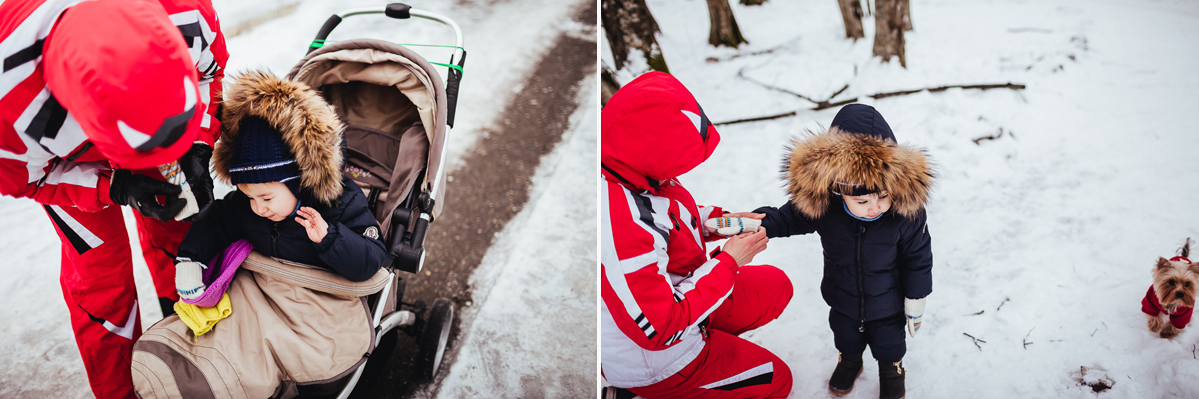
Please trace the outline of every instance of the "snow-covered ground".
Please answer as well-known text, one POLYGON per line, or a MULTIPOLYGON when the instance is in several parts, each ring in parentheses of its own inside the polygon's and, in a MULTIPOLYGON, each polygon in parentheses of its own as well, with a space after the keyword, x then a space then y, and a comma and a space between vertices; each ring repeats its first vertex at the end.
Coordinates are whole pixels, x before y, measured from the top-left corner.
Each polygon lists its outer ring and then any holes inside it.
MULTIPOLYGON (((41 207, 29 200, 0 197, 0 214, 5 215, 0 238, 0 251, 7 259, 0 264, 0 301, 7 304, 0 312, 0 398, 82 398, 91 397, 58 282, 60 244, 41 207)), ((520 90, 522 80, 546 49, 545 44, 562 32, 579 29, 569 18, 575 3, 550 0, 523 0, 518 2, 440 1, 409 1, 413 6, 449 16, 463 28, 468 56, 458 104, 457 121, 449 139, 449 163, 459 165, 464 154, 506 105, 504 100, 520 90)), ((561 183, 565 179, 576 182, 582 176, 591 176, 584 157, 578 159, 558 154, 563 151, 584 152, 595 139, 595 112, 577 114, 563 144, 544 162, 562 169, 558 172, 544 164, 536 176, 530 208, 500 235, 497 242, 509 242, 508 246, 488 254, 484 269, 497 276, 509 276, 503 269, 506 257, 524 256, 525 249, 542 250, 521 237, 543 234, 547 225, 527 222, 541 211, 569 215, 574 224, 553 221, 555 236, 571 236, 561 245, 577 249, 574 255, 553 257, 555 267, 591 267, 591 274, 581 281, 558 275, 559 285, 549 285, 537 294, 589 305, 577 311, 594 311, 594 286, 584 283, 593 279, 594 265, 576 257, 591 251, 594 260, 594 215, 594 186, 561 183), (585 210, 568 210, 562 198, 568 198, 585 210)), ((264 68, 282 76, 303 56, 308 44, 328 16, 348 9, 380 6, 386 2, 357 0, 325 2, 213 0, 228 33, 229 73, 264 68)), ((329 40, 370 37, 405 43, 453 44, 450 29, 425 21, 408 22, 370 16, 345 19, 329 40)), ((162 317, 144 263, 135 259, 135 276, 138 284, 144 329, 162 317)), ((487 311, 478 311, 481 320, 474 325, 477 330, 503 331, 487 323, 509 323, 511 318, 488 318, 487 311)), ((432 62, 447 62, 451 51, 440 48, 415 47, 432 62)), ((498 289, 486 297, 491 301, 514 304, 523 293, 498 289)), ((459 359, 477 359, 483 356, 464 348, 459 359)), ((126 210, 127 225, 133 226, 131 214, 126 210)), ((593 340, 590 330, 579 338, 593 340)), ((218 187, 218 196, 231 188, 218 187)), ((487 306, 489 302, 477 300, 478 307, 487 306)), ((469 332, 462 342, 473 342, 469 332)), ((447 381, 458 381, 453 371, 447 381)), ((135 238, 133 252, 140 253, 135 238)), ((587 356, 594 357, 593 345, 587 356)))
MULTIPOLYGON (((827 126, 838 109, 812 112, 810 102, 739 79, 738 71, 752 79, 821 100, 848 84, 837 100, 877 93, 958 84, 1023 83, 1027 90, 952 90, 875 100, 862 98, 884 114, 900 141, 926 147, 939 172, 937 189, 928 210, 935 257, 934 284, 922 330, 908 341, 908 397, 1199 398, 1198 328, 1190 327, 1172 341, 1148 333, 1140 306, 1156 258, 1173 255, 1186 237, 1199 238, 1199 140, 1193 117, 1199 90, 1199 3, 1188 1, 1079 0, 1007 1, 911 0, 913 31, 907 33, 907 69, 871 57, 874 18, 865 18, 866 40, 846 41, 835 1, 771 1, 753 8, 730 2, 748 44, 737 50, 707 46, 707 14, 704 1, 649 0, 648 4, 662 30, 659 39, 671 72, 690 88, 715 122, 801 110, 795 116, 763 122, 718 126, 723 141, 709 161, 680 178, 700 203, 718 204, 736 212, 787 201, 779 173, 785 142, 800 131, 827 126), (1096 393, 1092 386, 1101 380, 1112 388, 1096 393), (1002 133, 996 140, 973 140, 1002 133)), ((837 356, 827 322, 828 309, 819 293, 822 259, 817 236, 777 238, 754 262, 780 266, 795 284, 795 297, 779 319, 745 337, 773 351, 791 366, 796 381, 791 397, 829 397, 826 385, 837 356)), ((877 366, 868 364, 850 398, 870 398, 878 395, 877 366)), ((611 66, 611 54, 603 40, 602 57, 611 66)), ((634 77, 623 71, 621 83, 634 77)))
POLYGON ((440 388, 438 397, 447 399, 481 397, 525 398, 537 397, 552 398, 586 397, 594 393, 596 382, 596 309, 597 287, 596 222, 597 186, 585 183, 587 176, 594 176, 597 157, 595 146, 598 135, 598 102, 597 81, 594 75, 582 83, 578 99, 579 107, 571 119, 571 126, 555 149, 543 158, 533 178, 533 189, 525 206, 500 233, 472 277, 473 299, 480 304, 465 311, 478 314, 461 343, 462 350, 440 388))

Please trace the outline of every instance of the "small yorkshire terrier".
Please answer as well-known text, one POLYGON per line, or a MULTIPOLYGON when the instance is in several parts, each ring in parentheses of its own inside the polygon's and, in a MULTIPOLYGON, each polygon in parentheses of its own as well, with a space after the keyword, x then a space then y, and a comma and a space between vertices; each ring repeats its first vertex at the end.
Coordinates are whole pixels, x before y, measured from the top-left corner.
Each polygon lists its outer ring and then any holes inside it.
POLYGON ((1153 271, 1153 282, 1142 302, 1142 311, 1146 314, 1149 330, 1155 333, 1159 333, 1162 338, 1170 339, 1177 335, 1190 321, 1196 298, 1196 290, 1199 285, 1199 264, 1194 264, 1188 259, 1191 240, 1187 238, 1178 255, 1169 259, 1160 256, 1153 271), (1164 320, 1164 316, 1168 316, 1168 321, 1164 320))

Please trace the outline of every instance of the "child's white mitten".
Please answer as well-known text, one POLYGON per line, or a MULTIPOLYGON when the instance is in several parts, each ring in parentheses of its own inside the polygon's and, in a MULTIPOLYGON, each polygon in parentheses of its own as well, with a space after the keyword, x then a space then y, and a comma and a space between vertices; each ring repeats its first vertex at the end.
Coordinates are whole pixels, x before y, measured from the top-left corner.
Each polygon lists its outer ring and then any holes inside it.
POLYGON ((206 288, 203 283, 202 276, 203 270, 205 266, 197 262, 191 261, 181 261, 176 266, 176 274, 175 279, 177 291, 181 298, 191 300, 200 297, 204 292, 206 288))
POLYGON ((909 333, 913 337, 920 327, 924 311, 926 298, 915 299, 905 298, 904 305, 904 310, 907 320, 907 325, 909 333))
POLYGON ((736 235, 747 232, 756 232, 762 221, 757 219, 738 217, 720 217, 708 219, 704 222, 705 228, 709 234, 715 233, 727 237, 736 235))

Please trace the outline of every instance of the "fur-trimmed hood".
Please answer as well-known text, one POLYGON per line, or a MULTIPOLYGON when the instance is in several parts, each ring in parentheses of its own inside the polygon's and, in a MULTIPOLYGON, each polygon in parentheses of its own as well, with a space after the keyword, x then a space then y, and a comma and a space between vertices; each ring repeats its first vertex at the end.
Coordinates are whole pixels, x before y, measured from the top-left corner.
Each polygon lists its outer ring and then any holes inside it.
POLYGON ((892 200, 891 211, 910 219, 919 215, 928 200, 933 185, 934 173, 924 150, 899 144, 894 141, 867 134, 850 133, 835 126, 822 133, 807 132, 791 141, 784 163, 784 174, 792 202, 799 211, 809 218, 819 218, 824 215, 835 195, 833 191, 835 183, 844 183, 863 186, 874 191, 886 191, 892 200))
POLYGON ((218 177, 227 183, 231 181, 229 172, 242 119, 248 116, 256 116, 266 121, 279 132, 296 160, 301 172, 300 188, 315 199, 328 205, 342 194, 342 156, 343 126, 333 110, 316 91, 302 83, 277 77, 266 71, 250 71, 234 77, 232 84, 226 87, 222 113, 222 131, 220 139, 214 150, 213 163, 218 177))

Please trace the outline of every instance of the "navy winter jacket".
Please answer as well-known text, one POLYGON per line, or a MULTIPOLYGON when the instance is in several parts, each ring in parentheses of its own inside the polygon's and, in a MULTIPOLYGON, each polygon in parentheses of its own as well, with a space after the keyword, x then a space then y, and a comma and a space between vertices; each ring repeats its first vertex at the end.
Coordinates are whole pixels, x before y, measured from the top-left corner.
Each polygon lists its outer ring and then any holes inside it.
POLYGON ((209 266, 213 258, 235 241, 243 238, 249 240, 257 252, 265 255, 326 268, 352 281, 363 281, 372 277, 381 266, 387 255, 384 244, 378 239, 379 225, 368 207, 366 198, 351 179, 343 178, 342 183, 345 188, 340 196, 329 207, 309 198, 301 198, 301 206, 311 207, 320 213, 329 226, 327 234, 320 243, 312 243, 305 230, 293 217, 277 222, 256 215, 252 210, 247 196, 238 190, 229 193, 221 200, 215 201, 205 218, 193 224, 179 248, 178 255, 209 266))
POLYGON ((882 318, 904 311, 904 297, 916 299, 929 295, 932 290, 931 268, 933 264, 930 236, 927 229, 926 216, 923 211, 913 218, 905 218, 892 210, 873 221, 860 221, 848 214, 838 196, 830 201, 827 209, 819 219, 808 218, 790 202, 780 208, 770 207, 757 208, 754 212, 767 214, 761 223, 770 238, 782 237, 815 232, 819 234, 824 253, 824 275, 821 285, 822 295, 828 305, 838 312, 865 322, 882 318))

